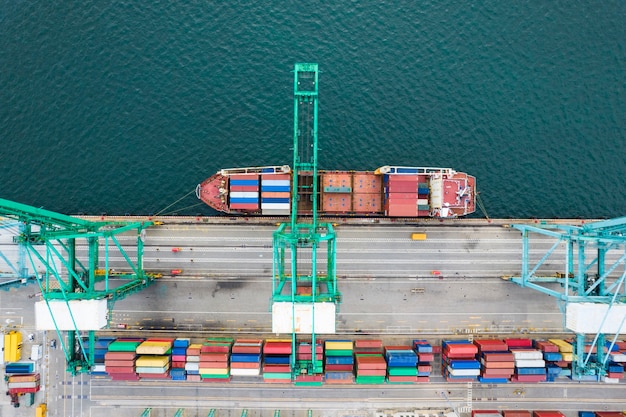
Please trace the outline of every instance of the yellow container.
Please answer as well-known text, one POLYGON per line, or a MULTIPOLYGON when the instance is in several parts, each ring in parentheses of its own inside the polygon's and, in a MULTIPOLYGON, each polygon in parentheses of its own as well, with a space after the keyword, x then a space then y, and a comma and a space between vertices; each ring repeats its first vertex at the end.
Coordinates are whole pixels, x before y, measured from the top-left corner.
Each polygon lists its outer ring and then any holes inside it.
POLYGON ((325 349, 330 350, 352 350, 353 348, 353 342, 351 341, 326 341, 325 344, 325 349))
POLYGON ((171 342, 151 341, 145 341, 140 344, 136 349, 136 353, 140 354, 163 355, 170 350, 172 346, 171 342))
POLYGON ((141 356, 136 359, 135 366, 138 367, 158 367, 160 368, 168 365, 170 356, 154 356, 141 356))
POLYGON ((573 351, 573 347, 571 344, 560 339, 549 339, 548 341, 558 346, 559 348, 559 352, 564 353, 572 353, 573 351))
POLYGON ((427 239, 427 235, 424 233, 412 233, 411 235, 411 239, 415 241, 422 241, 427 239))
POLYGON ((47 412, 47 408, 46 403, 42 403, 38 405, 36 409, 36 417, 45 417, 47 412))
POLYGON ((4 362, 16 362, 21 359, 22 339, 22 334, 18 331, 11 331, 4 335, 4 362))

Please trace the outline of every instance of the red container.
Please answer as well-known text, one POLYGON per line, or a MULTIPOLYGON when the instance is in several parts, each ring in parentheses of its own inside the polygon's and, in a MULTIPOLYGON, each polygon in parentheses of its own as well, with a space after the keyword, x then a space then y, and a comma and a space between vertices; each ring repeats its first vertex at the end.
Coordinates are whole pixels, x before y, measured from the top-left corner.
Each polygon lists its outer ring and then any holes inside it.
POLYGON ((417 376, 390 376, 387 378, 389 382, 394 383, 416 383, 417 381, 417 376))
POLYGON ((357 376, 385 376, 386 374, 386 369, 363 369, 357 368, 357 376))
POLYGON ((259 178, 258 174, 233 174, 235 175, 230 175, 230 180, 257 180, 257 182, 259 178))
POLYGON ((472 410, 471 415, 472 417, 476 417, 477 415, 486 414, 500 414, 500 411, 496 410, 472 410))
POLYGON ((429 376, 418 376, 416 382, 420 383, 429 382, 430 380, 429 376))
POLYGON ((509 362, 489 362, 483 363, 483 364, 486 369, 514 369, 515 364, 514 360, 509 362))
POLYGON ((284 373, 291 372, 290 365, 264 365, 262 369, 263 373, 284 373))
POLYGON ((229 357, 227 353, 202 353, 198 356, 200 357, 200 362, 227 362, 229 357))
MULTIPOLYGON (((300 354, 307 354, 305 353, 311 354, 312 352, 312 345, 308 344, 302 344, 297 346, 297 353, 300 354)), ((323 353, 323 348, 321 344, 316 345, 316 353, 321 354, 323 353)))
POLYGON ((292 353, 291 342, 266 342, 263 349, 263 354, 270 354, 287 355, 292 353))
POLYGON ((353 365, 349 364, 328 364, 323 367, 327 371, 352 371, 353 369, 353 365))
POLYGON ((539 349, 543 352, 559 352, 559 350, 558 346, 557 346, 552 343, 548 341, 534 341, 534 346, 539 349))
POLYGON ((505 352, 509 350, 507 344, 500 340, 492 339, 481 339, 479 340, 474 340, 474 344, 478 347, 480 352, 505 352))
POLYGON ((375 348, 382 349, 383 345, 383 344, 382 340, 378 339, 369 339, 365 340, 355 340, 354 343, 354 347, 355 349, 360 348, 375 348))
POLYGON ((546 411, 540 410, 534 410, 533 413, 533 417, 565 417, 565 415, 559 411, 554 411, 550 410, 546 411))
POLYGON ((106 352, 105 355, 105 362, 109 360, 134 360, 136 356, 136 352, 106 352))
POLYGON ((624 417, 624 415, 622 412, 612 411, 596 411, 595 414, 596 417, 624 417))
POLYGON ((118 373, 110 374, 111 380, 116 381, 139 381, 140 379, 138 375, 136 373, 132 372, 133 373, 118 373))
POLYGON ((230 365, 231 369, 260 369, 260 364, 257 362, 232 362, 230 365))
POLYGON ((258 209, 258 203, 231 203, 229 207, 232 209, 239 210, 254 210, 258 209))
POLYGON ((418 361, 421 362, 430 362, 434 360, 434 353, 418 353, 418 361))
POLYGON ((383 356, 364 356, 356 355, 356 366, 358 370, 365 369, 381 369, 385 370, 387 368, 387 364, 383 356))
POLYGON ((241 185, 230 186, 230 192, 254 192, 259 190, 258 186, 248 185, 249 186, 241 185))
POLYGON ((235 344, 232 349, 232 353, 237 353, 256 354, 260 354, 261 352, 261 346, 251 346, 239 345, 235 344))
POLYGON ((417 368, 419 373, 428 372, 432 372, 432 365, 420 365, 418 364, 417 368))
POLYGON ((110 367, 133 367, 135 363, 134 359, 130 361, 122 360, 106 360, 105 363, 105 369, 107 369, 110 367))
MULTIPOLYGON (((529 383, 540 382, 545 382, 546 380, 546 375, 516 375, 511 378, 512 383, 513 382, 525 382, 529 383)), ((547 416, 542 416, 545 417, 549 417, 547 416)))
POLYGON ((417 175, 389 175, 387 189, 389 193, 413 193, 417 196, 419 179, 418 179, 417 175))
POLYGON ((500 377, 504 377, 508 378, 512 376, 514 373, 514 368, 510 368, 502 369, 497 368, 495 369, 485 369, 480 373, 484 377, 488 377, 488 378, 492 377, 496 378, 500 377))
POLYGON ((322 382, 323 380, 323 375, 300 375, 296 376, 296 382, 322 382))
POLYGON ((510 362, 514 361, 514 355, 511 353, 485 353, 482 357, 485 363, 498 362, 510 362))
POLYGON ((401 204, 389 202, 386 210, 387 216, 394 217, 414 217, 418 216, 417 204, 415 202, 407 204, 401 204))
POLYGON ((449 357, 457 357, 454 355, 476 355, 478 352, 478 347, 472 344, 448 344, 443 352, 449 357))
POLYGON ((530 339, 514 338, 510 338, 504 340, 507 345, 508 345, 509 349, 514 348, 524 348, 526 347, 531 348, 532 346, 532 340, 530 339))
POLYGON ((146 373, 139 373, 138 375, 140 379, 165 379, 170 378, 170 376, 169 372, 165 372, 165 373, 156 374, 146 373))
POLYGON ((105 372, 111 375, 112 374, 124 374, 135 373, 135 369, 134 366, 127 366, 107 367, 105 364, 105 372))
POLYGON ((230 346, 226 345, 204 345, 202 346, 201 347, 201 353, 229 353, 230 351, 230 346))
POLYGON ((289 174, 262 174, 261 176, 262 180, 291 180, 291 175, 289 174))
POLYGON ((384 351, 385 353, 391 351, 403 350, 407 350, 411 351, 413 350, 412 346, 408 345, 389 345, 384 347, 384 351))

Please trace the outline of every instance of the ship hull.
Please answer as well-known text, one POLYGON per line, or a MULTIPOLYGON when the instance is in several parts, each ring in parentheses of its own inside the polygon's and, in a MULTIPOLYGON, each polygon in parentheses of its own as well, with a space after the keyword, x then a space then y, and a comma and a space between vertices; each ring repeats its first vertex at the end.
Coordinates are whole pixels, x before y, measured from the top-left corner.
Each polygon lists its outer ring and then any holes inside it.
MULTIPOLYGON (((447 168, 398 167, 386 166, 373 171, 318 171, 317 186, 317 212, 319 216, 382 217, 459 217, 473 213, 476 209, 476 180, 473 176, 447 168)), ((278 216, 288 216, 291 212, 294 195, 296 195, 299 214, 312 214, 313 176, 311 172, 300 172, 297 180, 288 166, 273 166, 227 169, 221 170, 198 185, 196 192, 198 198, 217 211, 235 215, 278 216)))

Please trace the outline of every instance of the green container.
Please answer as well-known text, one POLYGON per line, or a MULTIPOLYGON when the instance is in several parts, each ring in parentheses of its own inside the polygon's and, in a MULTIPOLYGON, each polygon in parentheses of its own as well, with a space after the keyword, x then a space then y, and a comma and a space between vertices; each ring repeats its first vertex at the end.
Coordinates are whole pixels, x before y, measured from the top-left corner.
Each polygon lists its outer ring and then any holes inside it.
POLYGON ((384 376, 357 376, 354 381, 358 384, 384 384, 385 382, 386 377, 384 376))
POLYGON ((137 347, 139 346, 141 342, 129 341, 115 341, 108 345, 108 351, 115 352, 135 352, 137 347))
POLYGON ((225 379, 230 378, 230 373, 224 375, 212 374, 201 374, 199 375, 203 378, 212 379, 225 379))
POLYGON ((268 372, 264 372, 266 373, 263 373, 263 378, 266 379, 282 379, 291 380, 291 373, 268 372))
POLYGON ((296 386, 321 386, 323 385, 323 381, 297 381, 293 383, 296 386))
POLYGON ((388 376, 417 376, 418 370, 417 372, 417 368, 413 367, 389 367, 387 368, 388 372, 388 376))
POLYGON ((352 356, 354 352, 354 351, 350 349, 338 350, 328 350, 328 349, 324 352, 326 352, 326 356, 352 356))

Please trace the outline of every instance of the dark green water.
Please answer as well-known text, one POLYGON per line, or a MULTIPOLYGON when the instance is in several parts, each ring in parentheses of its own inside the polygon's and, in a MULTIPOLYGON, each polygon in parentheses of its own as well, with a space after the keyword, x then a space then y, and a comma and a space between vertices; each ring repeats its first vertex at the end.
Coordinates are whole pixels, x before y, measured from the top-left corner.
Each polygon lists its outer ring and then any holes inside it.
MULTIPOLYGON (((384 164, 452 167, 475 175, 490 217, 612 217, 626 213, 626 1, 601 1, 407 1, 273 2, 219 1, 151 2, 72 0, 60 2, 2 0, 0 10, 0 197, 66 213, 155 214, 193 190, 196 184, 223 167, 290 163, 292 130, 292 65, 299 60, 320 63, 320 167, 327 169, 373 169, 384 164)), ((190 194, 177 204, 179 214, 213 213, 190 194)))

